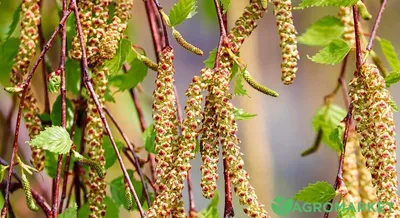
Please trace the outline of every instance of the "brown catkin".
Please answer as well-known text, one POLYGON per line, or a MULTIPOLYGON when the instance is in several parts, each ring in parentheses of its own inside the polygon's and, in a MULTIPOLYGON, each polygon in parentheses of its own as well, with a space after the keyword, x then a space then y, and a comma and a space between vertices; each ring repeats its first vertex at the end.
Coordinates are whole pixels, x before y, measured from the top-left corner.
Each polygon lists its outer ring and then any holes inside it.
POLYGON ((153 93, 154 102, 153 103, 153 114, 154 126, 156 134, 155 141, 155 146, 158 153, 156 157, 156 183, 159 187, 157 195, 153 203, 147 212, 145 217, 167 217, 171 215, 171 205, 173 205, 172 201, 178 198, 181 193, 173 192, 173 189, 183 185, 178 183, 178 174, 175 170, 174 164, 176 149, 174 146, 174 142, 177 136, 176 127, 177 114, 176 105, 176 100, 174 92, 174 76, 175 70, 173 65, 174 55, 173 49, 170 47, 165 47, 159 54, 159 62, 156 81, 156 87, 153 93))
POLYGON ((376 66, 371 64, 364 64, 351 81, 349 95, 353 104, 353 117, 356 122, 356 130, 360 137, 360 143, 361 151, 366 160, 366 165, 371 172, 372 178, 372 184, 376 187, 377 199, 382 202, 390 202, 394 203, 392 211, 389 210, 389 205, 385 205, 383 213, 379 213, 379 217, 385 217, 400 216, 398 208, 398 197, 396 193, 397 189, 396 151, 395 130, 395 124, 393 118, 393 112, 389 103, 390 95, 385 85, 385 80, 380 74, 376 66))
MULTIPOLYGON (((87 117, 87 125, 85 129, 85 145, 88 149, 88 156, 90 160, 97 163, 101 167, 101 171, 105 172, 104 166, 105 166, 104 150, 102 145, 103 143, 103 125, 96 106, 93 100, 89 98, 87 105, 86 115, 87 117)), ((104 178, 97 176, 100 169, 90 168, 88 186, 89 187, 87 196, 91 213, 90 212, 90 217, 105 217, 106 207, 103 201, 106 195, 106 190, 107 184, 104 178)), ((105 104, 104 97, 107 85, 108 68, 102 66, 98 66, 92 69, 92 84, 101 106, 105 104)))
MULTIPOLYGON (((21 7, 21 29, 19 50, 15 58, 15 63, 12 68, 11 77, 11 85, 17 86, 24 81, 24 77, 27 76, 31 59, 35 56, 36 52, 35 50, 39 42, 38 26, 40 23, 40 10, 38 0, 33 0, 31 1, 23 1, 21 7)), ((39 116, 40 112, 37 104, 37 100, 34 96, 31 88, 27 86, 27 90, 25 98, 23 115, 30 138, 32 138, 39 134, 42 128, 42 124, 39 116)), ((35 168, 39 171, 43 170, 44 166, 45 154, 43 150, 36 148, 32 148, 32 157, 31 162, 35 168)), ((18 97, 22 97, 22 93, 18 93, 18 97)))
POLYGON ((280 46, 282 50, 282 62, 281 66, 282 74, 282 80, 285 85, 291 85, 296 76, 297 69, 297 60, 300 59, 298 50, 297 49, 297 41, 296 36, 297 32, 293 23, 292 8, 292 4, 291 0, 273 0, 274 8, 274 14, 276 18, 276 22, 278 27, 278 33, 280 37, 280 46))

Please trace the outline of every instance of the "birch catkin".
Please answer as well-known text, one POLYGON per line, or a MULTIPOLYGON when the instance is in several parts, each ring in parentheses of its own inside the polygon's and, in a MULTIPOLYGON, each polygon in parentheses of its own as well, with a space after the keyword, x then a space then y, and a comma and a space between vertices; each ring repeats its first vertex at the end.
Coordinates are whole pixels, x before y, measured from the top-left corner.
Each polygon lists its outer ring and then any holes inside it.
POLYGON ((354 26, 354 22, 353 18, 352 11, 351 7, 340 7, 338 15, 342 24, 344 25, 343 39, 347 42, 348 42, 351 48, 355 48, 355 41, 354 26))
POLYGON ((280 37, 280 46, 282 50, 282 62, 281 66, 282 74, 282 80, 285 85, 290 85, 296 77, 297 67, 297 61, 300 57, 297 48, 297 41, 296 36, 297 32, 293 24, 292 8, 292 4, 291 0, 273 0, 274 8, 274 14, 276 17, 276 21, 278 28, 278 33, 280 37))
POLYGON ((360 137, 360 143, 361 151, 366 160, 366 165, 371 172, 372 178, 372 183, 376 188, 378 201, 385 202, 390 202, 394 203, 391 213, 389 210, 389 205, 385 205, 385 212, 379 214, 380 217, 399 216, 398 206, 397 185, 396 154, 395 127, 392 108, 389 104, 390 96, 389 92, 385 89, 385 80, 380 74, 376 66, 371 64, 364 64, 355 76, 350 83, 350 90, 349 95, 353 104, 353 118, 357 121, 356 130, 360 137))
MULTIPOLYGON (((35 50, 39 42, 39 37, 38 26, 40 23, 40 9, 38 4, 39 0, 33 0, 31 1, 23 1, 22 3, 20 17, 21 15, 21 32, 20 39, 21 41, 17 55, 15 58, 15 63, 12 68, 11 77, 11 84, 15 86, 18 85, 24 81, 24 77, 27 76, 30 63, 30 60, 35 56, 36 52, 35 50)), ((38 114, 40 114, 36 99, 30 87, 27 87, 27 90, 25 98, 23 115, 30 138, 32 138, 39 134, 42 128, 42 124, 38 114)), ((31 161, 34 167, 39 171, 43 170, 44 166, 45 154, 43 150, 36 148, 32 148, 32 157, 31 161)), ((17 96, 22 97, 21 92, 17 96)))

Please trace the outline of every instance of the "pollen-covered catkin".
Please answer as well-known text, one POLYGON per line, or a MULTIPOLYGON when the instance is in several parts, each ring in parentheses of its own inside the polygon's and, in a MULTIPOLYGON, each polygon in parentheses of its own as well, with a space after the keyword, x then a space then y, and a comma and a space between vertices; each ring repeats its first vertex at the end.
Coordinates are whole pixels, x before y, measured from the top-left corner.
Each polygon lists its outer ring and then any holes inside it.
POLYGON ((338 15, 342 24, 344 25, 343 39, 347 42, 348 42, 351 48, 355 48, 355 40, 354 27, 354 23, 352 11, 351 7, 340 7, 338 15))
MULTIPOLYGON (((104 168, 105 164, 104 151, 102 144, 103 144, 103 125, 96 106, 93 100, 89 98, 87 105, 86 115, 87 117, 87 125, 85 129, 85 147, 88 148, 88 156, 90 160, 96 162, 99 166, 95 168, 90 168, 88 186, 89 187, 87 196, 91 213, 89 217, 105 217, 106 207, 103 201, 106 195, 106 190, 107 184, 104 178, 99 177, 98 172, 106 172, 104 168), (101 167, 101 171, 100 171, 99 167, 101 167)), ((99 101, 101 105, 104 105, 104 95, 106 90, 107 84, 108 68, 104 66, 98 66, 92 69, 92 84, 99 101)))
MULTIPOLYGON (((24 81, 24 77, 28 74, 28 70, 31 59, 35 56, 36 52, 35 50, 39 42, 39 37, 38 26, 40 23, 40 10, 38 0, 33 0, 31 1, 23 1, 21 7, 21 29, 20 40, 21 42, 19 46, 18 52, 15 58, 15 63, 12 68, 11 77, 11 84, 15 86, 19 85, 24 81)), ((27 87, 27 90, 25 98, 23 115, 30 138, 32 138, 39 134, 42 128, 42 124, 39 115, 39 110, 36 99, 30 87, 27 87)), ((31 161, 34 167, 39 171, 43 170, 44 166, 45 155, 43 150, 36 148, 32 148, 32 157, 31 161)), ((22 93, 19 93, 18 96, 21 97, 22 93)))
POLYGON ((100 44, 100 54, 101 58, 106 59, 112 59, 114 56, 118 47, 119 41, 123 38, 123 33, 126 29, 128 20, 132 17, 133 0, 117 0, 116 2, 114 15, 110 24, 107 25, 106 30, 106 35, 101 39, 100 44))
POLYGON ((282 80, 285 85, 291 85, 296 76, 297 66, 297 61, 300 57, 297 48, 297 41, 296 36, 297 32, 293 23, 292 8, 292 4, 291 0, 273 0, 274 8, 274 14, 276 17, 276 21, 278 28, 278 33, 280 37, 280 46, 282 50, 282 62, 281 66, 282 74, 282 80))
POLYGON ((174 76, 175 70, 173 65, 174 55, 173 49, 170 47, 165 47, 159 54, 159 62, 156 81, 156 87, 153 93, 154 102, 153 103, 153 114, 154 126, 156 134, 155 141, 155 146, 158 153, 156 157, 156 176, 157 174, 156 183, 159 187, 157 195, 153 203, 147 212, 145 217, 168 217, 171 213, 172 200, 176 199, 180 193, 172 192, 177 186, 181 186, 178 181, 178 175, 175 169, 174 163, 175 159, 174 154, 175 149, 173 143, 177 136, 176 127, 177 114, 176 105, 176 100, 174 92, 174 76))
POLYGON ((360 143, 361 151, 366 160, 366 165, 371 172, 372 178, 372 184, 376 187, 377 199, 381 202, 393 202, 393 207, 391 212, 388 204, 384 206, 384 212, 379 214, 379 217, 385 217, 400 216, 398 208, 399 199, 396 193, 398 182, 397 178, 396 161, 395 124, 393 118, 393 112, 389 103, 390 95, 388 91, 385 87, 385 80, 380 74, 376 66, 371 64, 364 64, 354 77, 350 83, 350 88, 349 95, 353 104, 353 117, 356 122, 356 130, 360 137, 360 143))

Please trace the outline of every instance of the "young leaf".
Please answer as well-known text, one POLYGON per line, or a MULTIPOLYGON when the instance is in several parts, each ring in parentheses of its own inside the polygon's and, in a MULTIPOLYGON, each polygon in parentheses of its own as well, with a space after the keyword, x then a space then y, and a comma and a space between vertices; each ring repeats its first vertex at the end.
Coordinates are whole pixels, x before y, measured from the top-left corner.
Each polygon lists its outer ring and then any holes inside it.
MULTIPOLYGON (((106 213, 104 217, 105 218, 114 218, 119 217, 119 209, 118 207, 110 197, 106 196, 101 196, 104 197, 104 202, 106 205, 106 213)), ((78 211, 78 218, 88 218, 90 214, 90 210, 89 203, 85 203, 78 211)))
MULTIPOLYGON (((109 183, 111 195, 112 198, 119 208, 122 204, 126 210, 127 208, 128 210, 127 205, 126 196, 125 194, 124 177, 122 176, 116 178, 109 183)), ((128 173, 139 199, 144 202, 144 196, 142 196, 143 191, 143 187, 141 182, 136 180, 134 177, 134 173, 132 169, 127 169, 128 173)), ((131 210, 137 210, 137 207, 136 203, 133 203, 131 210)), ((132 201, 134 202, 133 198, 132 201)))
POLYGON ((310 58, 311 57, 307 57, 311 60, 316 63, 325 64, 330 64, 332 65, 340 63, 348 53, 351 49, 349 45, 344 40, 340 39, 334 39, 325 47, 316 54, 310 58))
POLYGON ((310 7, 316 7, 333 6, 341 6, 346 7, 351 6, 357 3, 360 0, 303 0, 298 7, 293 8, 296 9, 304 9, 310 7))
MULTIPOLYGON (((116 155, 111 142, 110 138, 108 136, 104 136, 106 137, 103 137, 103 145, 105 160, 106 161, 105 168, 106 169, 110 168, 116 161, 117 159, 116 155)), ((119 151, 121 151, 124 146, 124 145, 122 142, 118 141, 116 141, 116 145, 117 145, 119 151)))
POLYGON ((132 42, 127 39, 122 39, 119 44, 119 46, 113 59, 106 61, 105 65, 109 68, 110 74, 113 74, 118 73, 118 72, 122 67, 127 58, 130 54, 132 51, 132 42))
POLYGON ((330 137, 331 132, 337 127, 346 115, 347 114, 346 110, 340 107, 333 104, 330 105, 321 107, 314 116, 312 122, 313 128, 317 133, 321 128, 322 130, 322 142, 326 145, 331 148, 335 151, 337 151, 337 145, 331 141, 329 135, 330 137))
POLYGON ((243 109, 235 108, 234 112, 235 120, 247 120, 252 118, 258 115, 256 114, 251 114, 244 111, 243 109))
POLYGON ((223 8, 223 13, 226 13, 229 8, 230 4, 230 0, 220 0, 221 4, 223 8))
POLYGON ((5 172, 8 167, 9 166, 1 165, 0 166, 0 181, 2 181, 4 177, 5 172))
POLYGON ((4 85, 5 86, 9 86, 10 82, 10 74, 12 67, 14 63, 14 59, 18 52, 20 41, 19 39, 15 38, 10 38, 1 44, 0 49, 0 70, 1 68, 0 77, 0 83, 4 85))
POLYGON ((50 127, 46 127, 45 130, 41 131, 39 135, 32 139, 28 142, 31 146, 44 149, 54 153, 61 154, 65 154, 69 152, 72 144, 73 143, 67 130, 59 126, 52 126, 50 127))
POLYGON ((217 50, 217 48, 212 49, 209 53, 209 55, 205 61, 202 62, 204 63, 206 68, 213 68, 215 63, 216 56, 217 50))
POLYGON ((399 110, 398 106, 397 105, 392 96, 391 95, 389 102, 389 104, 392 108, 394 112, 398 112, 399 110))
POLYGON ((143 134, 144 148, 145 146, 146 151, 152 153, 157 154, 156 147, 155 149, 155 144, 154 142, 156 134, 154 128, 154 124, 150 124, 146 129, 143 134))
MULTIPOLYGON (((61 95, 59 95, 54 103, 52 107, 51 116, 52 125, 55 126, 61 126, 61 95)), ((71 101, 72 100, 66 99, 66 128, 69 129, 72 127, 73 123, 74 116, 73 105, 71 101)))
POLYGON ((389 87, 394 84, 400 81, 400 70, 395 70, 390 73, 390 74, 385 77, 386 86, 389 87))
POLYGON ((114 97, 114 93, 111 92, 110 86, 107 86, 106 89, 104 97, 104 100, 107 102, 111 102, 115 103, 116 102, 114 97))
POLYGON ((389 40, 386 40, 381 38, 377 38, 380 44, 380 46, 386 59, 393 70, 395 70, 399 71, 400 69, 400 62, 398 58, 398 56, 392 44, 389 40))
POLYGON ((243 76, 242 74, 238 74, 236 78, 235 84, 234 87, 234 94, 238 96, 243 96, 247 95, 248 97, 247 93, 247 90, 244 88, 243 83, 243 76))
POLYGON ((215 195, 211 200, 210 203, 207 208, 203 210, 199 213, 201 218, 215 218, 219 217, 218 212, 219 196, 219 192, 217 191, 216 190, 215 195))
POLYGON ((298 41, 303 44, 311 46, 324 46, 330 43, 334 39, 339 38, 342 34, 344 30, 344 26, 338 17, 331 16, 325 16, 317 21, 308 28, 305 33, 298 37, 298 41))
POLYGON ((68 91, 76 95, 78 95, 80 87, 81 81, 81 71, 80 64, 78 61, 71 59, 67 59, 66 63, 65 64, 66 87, 67 91, 68 91))
MULTIPOLYGON (((342 209, 338 210, 337 215, 338 218, 356 218, 356 216, 355 211, 347 208, 340 208, 342 209)), ((343 200, 342 202, 341 200, 340 204, 344 204, 343 200)))
POLYGON ((194 16, 197 12, 196 10, 197 8, 197 1, 195 0, 178 0, 178 2, 174 4, 169 13, 169 18, 171 26, 175 26, 183 22, 184 20, 189 19, 194 16))
POLYGON ((76 218, 77 216, 77 206, 75 202, 73 205, 73 206, 66 209, 65 210, 63 213, 59 214, 58 218, 76 218))
POLYGON ((115 87, 119 88, 121 91, 130 89, 136 87, 139 83, 143 81, 146 76, 147 76, 148 68, 143 62, 136 58, 131 64, 131 67, 127 74, 122 74, 114 76, 110 78, 110 84, 115 87))
POLYGON ((328 183, 319 181, 313 184, 310 184, 306 187, 299 191, 293 198, 295 200, 307 202, 312 203, 323 203, 332 200, 336 195, 335 189, 328 183))
POLYGON ((343 150, 343 145, 342 140, 344 132, 344 128, 342 125, 338 125, 334 130, 332 130, 329 136, 330 143, 330 147, 337 152, 339 152, 343 150))
POLYGON ((12 22, 10 26, 9 25, 9 30, 8 30, 6 38, 10 38, 17 26, 19 22, 20 18, 20 14, 22 6, 22 3, 21 3, 14 12, 12 22))

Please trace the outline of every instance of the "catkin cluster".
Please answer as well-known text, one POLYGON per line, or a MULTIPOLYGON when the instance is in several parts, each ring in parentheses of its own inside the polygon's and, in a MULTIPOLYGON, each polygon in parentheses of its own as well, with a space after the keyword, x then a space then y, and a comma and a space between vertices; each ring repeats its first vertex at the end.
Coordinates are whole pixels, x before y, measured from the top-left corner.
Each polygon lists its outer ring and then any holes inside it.
POLYGON ((110 24, 107 26, 106 31, 107 34, 101 39, 100 44, 100 54, 101 58, 106 59, 111 59, 115 54, 118 47, 119 42, 123 36, 123 32, 127 29, 127 21, 131 18, 132 14, 130 12, 133 7, 133 0, 116 0, 115 12, 113 18, 110 24))
POLYGON ((274 13, 276 17, 276 22, 278 27, 278 31, 280 38, 280 46, 282 50, 282 58, 283 60, 281 65, 282 75, 282 80, 285 85, 291 85, 296 76, 297 66, 297 61, 300 57, 297 48, 297 41, 296 36, 297 32, 293 23, 292 8, 292 4, 291 0, 273 0, 274 8, 274 13))
POLYGON ((350 83, 350 88, 349 95, 353 104, 353 117, 356 122, 356 130, 360 137, 360 143, 361 151, 366 160, 366 165, 370 171, 372 176, 372 182, 376 189, 378 201, 385 202, 393 202, 394 204, 392 211, 389 211, 389 205, 384 206, 385 212, 380 214, 380 217, 384 217, 399 216, 398 205, 397 186, 396 155, 395 126, 392 109, 389 103, 390 96, 389 92, 385 89, 385 80, 380 74, 376 66, 371 64, 364 64, 355 76, 350 83))
MULTIPOLYGON (((23 82, 24 78, 28 73, 29 64, 31 59, 35 56, 36 52, 35 50, 39 42, 38 26, 40 23, 40 9, 38 4, 39 0, 32 0, 30 1, 23 1, 21 7, 21 30, 20 39, 21 41, 18 52, 15 58, 15 63, 12 68, 11 79, 11 84, 16 86, 23 82)), ((26 95, 24 103, 24 108, 23 115, 30 138, 32 138, 39 134, 42 128, 42 124, 39 116, 40 112, 37 104, 37 100, 34 96, 30 87, 27 87, 26 95)), ((40 171, 44 169, 44 162, 45 156, 43 150, 36 148, 32 148, 32 163, 35 168, 40 171)), ((18 97, 22 97, 20 93, 18 97)))
POLYGON ((351 7, 340 7, 338 15, 342 24, 344 25, 343 39, 347 42, 349 43, 350 47, 355 48, 355 40, 354 27, 354 23, 352 11, 351 7))
MULTIPOLYGON (((83 37, 87 54, 87 60, 92 72, 92 77, 91 81, 95 92, 100 104, 104 106, 104 98, 108 82, 109 69, 104 65, 104 61, 108 59, 112 59, 118 49, 119 41, 123 37, 123 33, 127 26, 127 22, 131 15, 131 11, 133 4, 133 0, 120 0, 116 1, 114 17, 112 19, 111 23, 107 23, 109 16, 108 7, 112 0, 81 0, 78 5, 80 16, 79 18, 82 25, 83 37)), ((87 182, 89 189, 87 195, 91 212, 90 217, 105 217, 106 207, 103 201, 106 194, 107 183, 104 179, 103 175, 105 163, 103 145, 103 126, 96 106, 93 100, 89 99, 87 107, 87 127, 85 130, 85 142, 88 149, 88 156, 93 163, 97 163, 100 167, 92 168, 89 173, 90 176, 87 182)), ((74 59, 80 60, 82 57, 81 46, 77 34, 73 40, 70 56, 74 59)))

